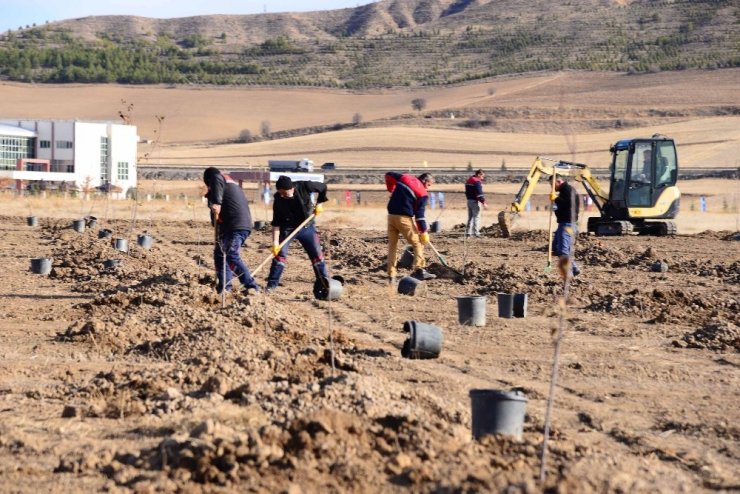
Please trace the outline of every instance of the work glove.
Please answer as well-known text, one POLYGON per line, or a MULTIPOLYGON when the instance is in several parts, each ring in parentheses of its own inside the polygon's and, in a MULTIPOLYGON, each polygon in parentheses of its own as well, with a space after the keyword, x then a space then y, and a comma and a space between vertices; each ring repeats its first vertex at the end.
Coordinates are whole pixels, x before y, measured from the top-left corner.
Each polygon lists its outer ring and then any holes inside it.
POLYGON ((422 243, 426 244, 430 242, 430 237, 429 233, 425 232, 420 234, 420 239, 422 243))
POLYGON ((314 211, 314 215, 317 216, 323 211, 323 206, 320 205, 322 204, 316 204, 314 211))
POLYGON ((270 250, 273 256, 276 257, 279 255, 281 249, 279 245, 272 245, 270 250))
POLYGON ((554 202, 558 197, 558 193, 552 192, 551 192, 549 196, 551 202, 554 202))

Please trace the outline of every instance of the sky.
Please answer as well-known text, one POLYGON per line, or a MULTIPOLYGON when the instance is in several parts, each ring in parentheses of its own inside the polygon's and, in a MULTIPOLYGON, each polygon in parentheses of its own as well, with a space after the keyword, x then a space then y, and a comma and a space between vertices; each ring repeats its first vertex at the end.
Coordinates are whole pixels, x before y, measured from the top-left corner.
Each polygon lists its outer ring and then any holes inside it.
POLYGON ((354 7, 370 3, 374 0, 184 0, 4 0, 0 0, 0 33, 35 24, 40 25, 50 22, 96 15, 132 15, 156 18, 171 18, 215 14, 251 14, 262 13, 318 11, 354 7))

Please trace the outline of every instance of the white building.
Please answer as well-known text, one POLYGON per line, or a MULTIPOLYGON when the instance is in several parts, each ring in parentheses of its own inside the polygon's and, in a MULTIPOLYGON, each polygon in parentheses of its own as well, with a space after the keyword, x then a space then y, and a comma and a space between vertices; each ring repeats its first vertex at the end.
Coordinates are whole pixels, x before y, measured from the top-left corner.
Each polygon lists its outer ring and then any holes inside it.
POLYGON ((19 190, 23 188, 23 182, 37 182, 50 186, 71 185, 82 190, 111 185, 113 190, 120 190, 125 194, 128 189, 137 185, 136 161, 138 136, 136 126, 107 122, 87 122, 72 120, 14 120, 0 119, 0 178, 14 179, 19 190))

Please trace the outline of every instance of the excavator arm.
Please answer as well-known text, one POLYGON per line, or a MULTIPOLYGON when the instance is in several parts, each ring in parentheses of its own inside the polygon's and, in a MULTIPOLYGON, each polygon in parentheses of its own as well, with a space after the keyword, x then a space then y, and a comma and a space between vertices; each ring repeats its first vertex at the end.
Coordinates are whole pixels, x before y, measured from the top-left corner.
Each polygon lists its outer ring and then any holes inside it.
POLYGON ((542 175, 550 176, 557 175, 572 178, 576 181, 581 182, 600 212, 608 199, 608 194, 605 193, 587 165, 583 164, 537 157, 533 163, 525 180, 508 209, 501 211, 497 217, 504 237, 509 237, 512 222, 515 216, 521 212, 530 198, 538 182, 542 175))

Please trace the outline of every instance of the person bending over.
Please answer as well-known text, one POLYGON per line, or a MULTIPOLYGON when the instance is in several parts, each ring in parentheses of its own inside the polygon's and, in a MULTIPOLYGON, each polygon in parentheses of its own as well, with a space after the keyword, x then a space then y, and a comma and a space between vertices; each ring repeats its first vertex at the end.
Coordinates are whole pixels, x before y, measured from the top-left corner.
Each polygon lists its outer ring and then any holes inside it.
POLYGON ((274 257, 272 261, 266 288, 268 292, 274 291, 278 286, 286 265, 289 247, 293 240, 297 240, 305 250, 311 262, 317 281, 323 282, 328 278, 328 274, 320 244, 320 239, 313 220, 309 222, 287 243, 281 249, 279 245, 286 238, 312 214, 318 215, 322 210, 321 203, 327 201, 327 186, 322 183, 311 181, 292 181, 290 177, 283 175, 278 178, 276 185, 277 191, 274 196, 272 225, 273 239, 271 251, 274 257), (317 193, 317 203, 315 207, 311 200, 311 193, 317 193))
POLYGON ((424 215, 428 197, 428 190, 434 182, 432 175, 427 173, 417 176, 388 172, 385 176, 386 186, 391 195, 387 206, 388 216, 388 233, 389 241, 387 266, 389 282, 394 285, 397 273, 396 266, 398 241, 401 234, 413 248, 414 254, 413 271, 412 276, 420 280, 433 279, 437 277, 425 270, 426 262, 424 256, 424 244, 429 242, 428 228, 424 215))
POLYGON ((211 215, 211 222, 216 228, 216 240, 214 248, 214 261, 218 283, 217 292, 232 291, 232 280, 234 276, 238 278, 245 292, 249 290, 260 291, 247 266, 241 258, 241 248, 251 232, 253 225, 250 209, 246 198, 240 186, 228 175, 222 174, 216 167, 209 167, 204 172, 203 179, 208 189, 206 195, 211 215), (224 269, 224 256, 226 261, 226 269, 224 269))

